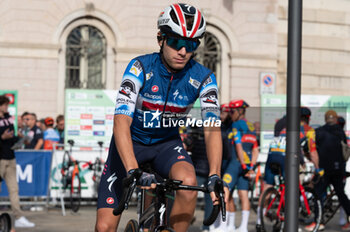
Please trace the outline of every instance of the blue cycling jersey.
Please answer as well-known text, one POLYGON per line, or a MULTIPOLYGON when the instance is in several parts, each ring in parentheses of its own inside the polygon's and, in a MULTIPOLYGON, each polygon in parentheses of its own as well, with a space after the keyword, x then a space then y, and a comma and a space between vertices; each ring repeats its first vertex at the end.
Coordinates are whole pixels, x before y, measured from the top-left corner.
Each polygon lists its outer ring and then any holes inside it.
POLYGON ((200 99, 202 119, 218 119, 220 114, 218 99, 218 90, 215 75, 208 69, 191 59, 182 70, 176 73, 170 73, 163 64, 160 53, 154 53, 135 58, 130 62, 125 71, 117 98, 116 104, 115 115, 122 114, 132 117, 131 134, 133 140, 145 144, 152 144, 166 140, 179 135, 178 126, 165 126, 162 122, 168 118, 184 118, 187 114, 198 97, 200 99))
MULTIPOLYGON (((229 138, 233 139, 232 144, 234 147, 236 143, 237 144, 242 144, 244 160, 244 163, 248 164, 251 163, 252 155, 252 149, 258 147, 257 142, 255 129, 253 124, 245 119, 242 119, 237 121, 232 124, 232 134, 229 134, 229 138)), ((232 157, 238 159, 237 153, 235 147, 232 150, 232 157)))

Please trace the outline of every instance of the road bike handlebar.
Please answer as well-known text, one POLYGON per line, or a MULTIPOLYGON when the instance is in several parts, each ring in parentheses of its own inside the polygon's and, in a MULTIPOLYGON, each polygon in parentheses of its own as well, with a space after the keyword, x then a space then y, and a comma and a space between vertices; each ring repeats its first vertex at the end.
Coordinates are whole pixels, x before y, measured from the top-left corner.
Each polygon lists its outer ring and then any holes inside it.
MULTIPOLYGON (((136 169, 130 176, 123 179, 123 192, 122 197, 117 207, 113 210, 113 214, 116 216, 120 215, 125 209, 128 209, 129 202, 134 191, 136 187, 138 179, 142 175, 142 171, 140 169, 136 169)), ((224 199, 224 188, 223 182, 224 181, 220 180, 215 183, 214 191, 216 195, 219 199, 219 204, 213 206, 213 209, 210 215, 203 222, 204 226, 208 226, 214 223, 221 209, 222 213, 222 217, 223 221, 226 221, 226 207, 224 199)), ((200 191, 208 193, 208 188, 206 187, 198 186, 182 185, 182 181, 176 180, 166 179, 165 181, 156 183, 156 188, 160 188, 170 190, 183 190, 200 191)))

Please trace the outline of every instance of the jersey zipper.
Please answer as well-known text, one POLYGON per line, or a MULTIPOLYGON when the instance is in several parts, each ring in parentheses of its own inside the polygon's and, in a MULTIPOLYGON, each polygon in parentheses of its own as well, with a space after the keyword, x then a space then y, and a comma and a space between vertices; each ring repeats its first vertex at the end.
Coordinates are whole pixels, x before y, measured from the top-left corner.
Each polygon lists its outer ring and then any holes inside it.
POLYGON ((163 115, 165 112, 166 106, 168 99, 169 93, 171 88, 171 84, 173 79, 173 75, 172 75, 168 85, 166 97, 162 113, 161 117, 163 117, 163 115))
MULTIPOLYGON (((169 82, 166 95, 165 101, 161 116, 160 118, 160 122, 162 122, 163 116, 164 112, 165 114, 166 105, 168 100, 169 94, 171 88, 171 84, 173 79, 173 75, 172 75, 169 82)), ((151 136, 149 144, 151 144, 152 138, 151 136)), ((161 126, 162 128, 162 123, 161 126)))

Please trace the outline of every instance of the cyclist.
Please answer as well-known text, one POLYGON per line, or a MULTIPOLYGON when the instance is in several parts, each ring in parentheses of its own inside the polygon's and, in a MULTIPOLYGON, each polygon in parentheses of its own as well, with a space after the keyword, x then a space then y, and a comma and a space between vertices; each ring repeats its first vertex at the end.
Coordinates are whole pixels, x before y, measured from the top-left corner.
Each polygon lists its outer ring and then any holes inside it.
MULTIPOLYGON (((245 119, 245 114, 246 108, 250 106, 243 100, 234 100, 229 103, 231 119, 232 119, 232 131, 230 137, 232 140, 231 158, 225 170, 223 178, 224 182, 229 185, 230 194, 227 208, 228 210, 228 222, 226 226, 229 231, 234 231, 235 208, 232 193, 236 186, 237 186, 239 196, 242 206, 242 218, 239 230, 243 232, 248 231, 248 225, 250 205, 248 196, 249 182, 250 176, 254 174, 253 168, 256 163, 258 156, 258 148, 255 130, 253 124, 245 119)), ((225 228, 220 227, 219 229, 224 230, 225 228)))
MULTIPOLYGON (((96 231, 116 231, 121 216, 112 215, 112 210, 118 205, 122 192, 122 180, 125 176, 130 175, 143 163, 150 162, 156 172, 163 177, 181 180, 188 185, 196 185, 196 175, 191 159, 183 147, 177 127, 171 127, 167 123, 183 117, 199 96, 203 121, 213 119, 216 123, 219 118, 219 110, 216 79, 212 72, 192 59, 195 51, 199 45, 199 39, 203 37, 206 23, 203 16, 199 10, 193 6, 186 4, 172 4, 159 14, 158 27, 159 31, 157 36, 160 52, 137 57, 130 62, 125 71, 119 93, 116 102, 113 133, 107 161, 102 175, 99 189, 96 231), (128 92, 124 91, 127 86, 128 92)), ((220 128, 204 128, 205 139, 209 164, 209 172, 208 185, 213 203, 217 204, 218 199, 213 191, 215 182, 220 179, 221 154, 222 150, 220 128)), ((188 191, 177 191, 170 217, 170 226, 179 232, 187 231, 189 224, 193 217, 196 204, 196 192, 188 191)), ((146 188, 154 187, 155 178, 153 174, 143 172, 138 184, 146 188)))
MULTIPOLYGON (((274 138, 274 141, 270 144, 267 161, 265 166, 264 185, 264 190, 274 185, 274 177, 275 175, 271 165, 278 165, 281 169, 282 175, 284 175, 285 165, 286 134, 286 124, 279 134, 279 136, 274 138)), ((305 107, 301 107, 300 126, 300 141, 302 148, 302 153, 308 157, 313 163, 316 169, 316 174, 322 176, 324 171, 319 168, 318 157, 315 141, 315 130, 308 125, 310 120, 311 112, 309 108, 305 107)), ((260 207, 258 207, 257 221, 256 228, 257 232, 262 231, 261 223, 260 218, 260 207)), ((300 160, 301 164, 305 163, 301 155, 300 160)), ((261 196, 259 200, 259 204, 260 206, 261 196)))

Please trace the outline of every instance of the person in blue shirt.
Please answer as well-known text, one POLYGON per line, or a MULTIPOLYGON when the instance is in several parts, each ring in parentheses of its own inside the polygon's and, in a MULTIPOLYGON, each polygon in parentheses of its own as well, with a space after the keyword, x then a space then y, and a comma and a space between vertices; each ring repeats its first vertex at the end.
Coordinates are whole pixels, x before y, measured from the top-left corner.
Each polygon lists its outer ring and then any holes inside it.
POLYGON ((43 134, 44 144, 44 149, 47 150, 51 150, 58 144, 60 140, 60 136, 58 132, 53 128, 54 123, 54 119, 50 117, 46 117, 48 118, 45 118, 44 123, 46 127, 46 129, 43 134))
MULTIPOLYGON (((193 6, 186 4, 172 4, 160 13, 158 20, 158 32, 157 36, 160 52, 137 57, 131 60, 125 71, 116 101, 113 132, 106 167, 103 171, 99 188, 97 218, 95 231, 116 231, 121 216, 114 216, 112 212, 119 202, 122 192, 122 181, 125 176, 130 175, 144 163, 150 163, 154 170, 164 178, 181 179, 185 185, 196 185, 196 175, 191 159, 183 147, 179 134, 178 123, 186 121, 186 115, 198 97, 201 104, 202 121, 219 122, 219 111, 218 92, 215 75, 208 69, 193 60, 194 54, 200 43, 199 39, 203 37, 206 23, 201 12, 193 6)), ((210 189, 212 202, 216 205, 218 200, 213 191, 214 184, 220 177, 222 151, 220 123, 204 128, 204 134, 209 165, 208 189, 210 189)), ((186 232, 194 214, 197 193, 192 191, 177 191, 170 217, 170 225, 176 232, 186 232)), ((154 187, 155 175, 144 172, 137 183, 144 188, 154 187)))

